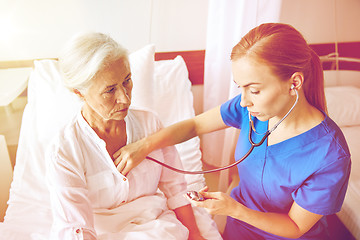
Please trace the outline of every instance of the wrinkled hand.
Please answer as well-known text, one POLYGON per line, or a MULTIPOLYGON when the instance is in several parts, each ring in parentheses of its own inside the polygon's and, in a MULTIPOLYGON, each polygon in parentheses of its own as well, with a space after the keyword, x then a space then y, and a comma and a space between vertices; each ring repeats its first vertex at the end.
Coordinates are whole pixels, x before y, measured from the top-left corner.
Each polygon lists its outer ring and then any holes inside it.
POLYGON ((189 199, 194 206, 205 208, 210 214, 215 215, 220 215, 231 216, 234 211, 236 207, 240 205, 240 203, 235 200, 230 196, 222 192, 208 192, 208 187, 206 187, 202 189, 198 192, 206 199, 203 201, 196 201, 189 199))
POLYGON ((143 161, 147 155, 147 154, 143 149, 143 144, 141 140, 138 141, 130 144, 129 144, 123 147, 116 152, 113 156, 115 165, 119 171, 119 172, 125 176, 130 172, 130 170, 137 166, 137 165, 141 163, 142 159, 143 161))

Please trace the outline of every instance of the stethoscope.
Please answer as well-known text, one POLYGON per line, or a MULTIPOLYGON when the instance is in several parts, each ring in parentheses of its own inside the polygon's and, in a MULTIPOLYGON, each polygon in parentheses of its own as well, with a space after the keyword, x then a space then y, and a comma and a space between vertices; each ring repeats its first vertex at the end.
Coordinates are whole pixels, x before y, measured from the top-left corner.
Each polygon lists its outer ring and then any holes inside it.
POLYGON ((202 174, 216 172, 225 170, 237 165, 238 164, 247 158, 251 153, 255 147, 261 146, 268 137, 278 126, 291 112, 293 110, 297 103, 299 98, 298 92, 295 88, 294 90, 294 85, 292 85, 291 89, 295 91, 296 95, 296 99, 293 105, 284 117, 280 120, 269 130, 268 130, 264 133, 258 133, 255 128, 254 125, 252 118, 249 111, 249 131, 248 138, 251 145, 251 146, 246 154, 241 158, 235 162, 229 165, 222 167, 214 169, 198 171, 188 171, 175 168, 151 157, 147 156, 146 155, 146 159, 148 159, 161 165, 174 171, 184 174, 202 174), (264 135, 261 140, 257 143, 254 142, 251 135, 253 130, 257 135, 264 135))

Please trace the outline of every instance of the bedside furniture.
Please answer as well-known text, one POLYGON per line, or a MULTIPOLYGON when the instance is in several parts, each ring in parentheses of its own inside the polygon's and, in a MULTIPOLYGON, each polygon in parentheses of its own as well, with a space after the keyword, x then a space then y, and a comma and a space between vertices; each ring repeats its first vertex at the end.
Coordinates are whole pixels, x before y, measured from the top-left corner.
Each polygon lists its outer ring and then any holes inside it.
POLYGON ((9 198, 9 192, 10 186, 12 181, 13 171, 11 164, 9 155, 4 135, 0 135, 0 222, 2 222, 7 208, 7 202, 9 198))
POLYGON ((0 69, 0 106, 7 106, 26 89, 29 76, 33 68, 29 67, 25 67, 27 68, 16 68, 0 69))

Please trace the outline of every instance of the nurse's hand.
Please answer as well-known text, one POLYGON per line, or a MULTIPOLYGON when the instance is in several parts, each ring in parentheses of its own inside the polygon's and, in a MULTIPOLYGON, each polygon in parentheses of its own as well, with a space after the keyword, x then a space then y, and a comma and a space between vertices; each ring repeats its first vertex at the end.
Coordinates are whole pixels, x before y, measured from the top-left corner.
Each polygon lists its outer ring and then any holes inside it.
POLYGON ((113 156, 115 166, 116 166, 120 173, 126 176, 130 171, 132 169, 141 163, 142 159, 143 161, 147 155, 147 153, 144 148, 144 144, 141 139, 139 141, 129 144, 123 147, 116 152, 113 156))
POLYGON ((215 215, 220 215, 231 216, 234 210, 240 203, 235 200, 230 196, 222 192, 208 192, 208 186, 198 192, 206 199, 203 201, 196 201, 189 199, 194 206, 205 208, 210 214, 215 215))

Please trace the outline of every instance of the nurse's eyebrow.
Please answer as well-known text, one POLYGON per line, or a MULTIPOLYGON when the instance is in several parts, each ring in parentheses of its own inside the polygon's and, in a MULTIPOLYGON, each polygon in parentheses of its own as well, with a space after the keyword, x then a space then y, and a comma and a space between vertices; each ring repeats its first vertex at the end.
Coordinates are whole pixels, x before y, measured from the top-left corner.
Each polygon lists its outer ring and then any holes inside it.
MULTIPOLYGON (((242 87, 245 88, 251 85, 257 85, 261 83, 253 82, 251 82, 243 86, 242 87)), ((235 81, 236 80, 233 80, 235 84, 239 87, 241 87, 241 86, 238 85, 235 81)))
POLYGON ((258 85, 261 83, 251 82, 253 83, 249 83, 243 86, 244 88, 249 86, 252 85, 258 85))

